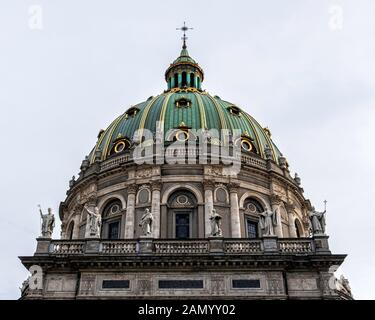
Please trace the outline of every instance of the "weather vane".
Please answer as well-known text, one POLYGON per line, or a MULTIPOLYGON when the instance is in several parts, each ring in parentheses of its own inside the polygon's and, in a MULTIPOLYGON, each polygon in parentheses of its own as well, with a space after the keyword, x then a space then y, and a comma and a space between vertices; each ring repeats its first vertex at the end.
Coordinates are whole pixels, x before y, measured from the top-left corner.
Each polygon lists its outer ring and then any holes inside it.
POLYGON ((185 23, 185 22, 184 20, 183 26, 179 28, 176 28, 176 30, 180 30, 183 31, 183 37, 181 38, 183 41, 183 49, 186 49, 186 40, 188 39, 186 35, 186 31, 191 30, 193 30, 193 28, 187 27, 185 23))

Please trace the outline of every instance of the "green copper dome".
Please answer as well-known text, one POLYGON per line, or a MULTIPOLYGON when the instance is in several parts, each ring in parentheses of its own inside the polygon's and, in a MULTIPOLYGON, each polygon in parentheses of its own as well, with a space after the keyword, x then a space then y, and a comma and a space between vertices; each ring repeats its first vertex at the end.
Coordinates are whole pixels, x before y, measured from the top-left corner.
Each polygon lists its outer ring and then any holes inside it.
POLYGON ((238 106, 222 99, 217 96, 212 96, 205 91, 201 90, 200 85, 203 80, 203 71, 197 63, 189 55, 185 45, 179 57, 169 66, 165 74, 168 88, 165 92, 133 106, 113 121, 106 130, 100 132, 96 145, 89 156, 90 162, 94 162, 96 153, 101 152, 101 161, 110 157, 115 153, 120 153, 128 147, 125 143, 117 148, 117 143, 121 140, 131 145, 135 132, 139 129, 143 130, 148 129, 154 134, 157 130, 156 123, 162 120, 164 124, 164 140, 171 141, 167 136, 168 130, 185 127, 193 130, 206 129, 227 129, 231 130, 240 129, 243 137, 249 141, 250 150, 266 160, 266 153, 272 154, 272 158, 276 163, 281 154, 271 139, 270 131, 264 128, 252 117, 238 106))

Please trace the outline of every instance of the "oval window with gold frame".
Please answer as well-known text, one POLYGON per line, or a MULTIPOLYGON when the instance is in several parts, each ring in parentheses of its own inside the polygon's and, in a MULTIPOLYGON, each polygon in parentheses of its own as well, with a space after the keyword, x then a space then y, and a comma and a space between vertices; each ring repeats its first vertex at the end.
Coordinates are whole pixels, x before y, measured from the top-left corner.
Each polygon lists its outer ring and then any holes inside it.
POLYGON ((252 143, 248 140, 246 139, 242 139, 241 142, 241 148, 246 151, 248 152, 252 151, 253 147, 252 143))
POLYGON ((177 141, 185 141, 189 139, 189 133, 183 130, 181 130, 177 132, 175 136, 177 141))
POLYGON ((126 139, 122 138, 114 142, 114 145, 112 149, 111 150, 110 154, 117 154, 122 152, 128 149, 130 145, 130 142, 126 139))

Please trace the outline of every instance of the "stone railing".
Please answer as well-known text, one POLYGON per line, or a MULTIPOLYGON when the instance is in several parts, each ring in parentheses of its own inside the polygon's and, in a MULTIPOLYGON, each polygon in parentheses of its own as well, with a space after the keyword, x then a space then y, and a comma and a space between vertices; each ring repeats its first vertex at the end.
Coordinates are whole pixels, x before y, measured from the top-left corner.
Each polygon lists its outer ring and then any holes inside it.
POLYGON ((74 240, 70 241, 66 241, 62 240, 63 241, 51 241, 49 248, 49 252, 52 254, 57 255, 72 255, 83 254, 85 251, 85 241, 74 240))
POLYGON ((114 157, 116 158, 106 160, 102 163, 101 164, 100 170, 103 171, 114 168, 122 164, 130 161, 131 159, 130 154, 123 154, 125 155, 114 157))
POLYGON ((234 255, 239 254, 246 255, 269 254, 287 254, 291 255, 308 254, 325 254, 330 253, 328 245, 327 236, 322 235, 311 238, 288 238, 266 237, 258 239, 209 238, 207 239, 189 239, 185 240, 169 239, 156 239, 148 238, 134 239, 112 240, 91 239, 81 240, 61 240, 39 239, 35 255, 82 255, 86 254, 113 255, 141 255, 145 254, 162 255, 194 255, 213 254, 234 255))
POLYGON ((187 240, 183 241, 173 240, 159 241, 161 240, 154 240, 155 252, 157 254, 202 254, 209 253, 209 240, 187 240))
MULTIPOLYGON (((204 151, 198 147, 194 148, 180 149, 168 149, 166 146, 165 152, 165 156, 169 157, 174 156, 174 157, 179 156, 192 158, 200 156, 200 155, 208 157, 210 160, 211 152, 211 147, 204 151)), ((100 164, 100 171, 105 171, 119 166, 125 163, 132 161, 133 158, 131 153, 124 153, 126 154, 116 156, 112 158, 107 159, 100 164)), ((241 162, 244 164, 256 167, 267 170, 267 166, 266 161, 258 156, 253 155, 249 154, 241 154, 241 162)), ((233 160, 233 156, 226 156, 220 155, 220 159, 222 158, 226 163, 231 160, 233 160)), ((145 156, 144 160, 153 161, 153 155, 150 159, 145 156)))
POLYGON ((101 252, 104 254, 133 254, 137 253, 137 241, 133 241, 129 240, 130 241, 102 241, 101 244, 101 252))
POLYGON ((248 155, 242 155, 241 158, 241 162, 246 164, 261 168, 262 169, 267 169, 267 165, 265 160, 261 159, 248 155))
POLYGON ((262 251, 262 241, 260 240, 249 240, 245 239, 247 240, 224 240, 224 251, 225 253, 238 254, 242 254, 261 253, 262 251))
POLYGON ((279 242, 279 248, 281 253, 303 254, 313 252, 313 241, 309 239, 281 239, 277 242, 279 242))

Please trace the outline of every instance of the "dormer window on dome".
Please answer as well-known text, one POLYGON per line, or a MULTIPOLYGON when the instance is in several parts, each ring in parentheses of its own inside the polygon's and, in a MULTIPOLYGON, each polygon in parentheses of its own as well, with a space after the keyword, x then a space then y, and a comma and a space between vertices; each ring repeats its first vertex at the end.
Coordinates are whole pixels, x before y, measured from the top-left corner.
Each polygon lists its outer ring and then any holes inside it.
POLYGON ((245 133, 241 135, 241 138, 239 142, 237 139, 237 143, 240 142, 241 149, 246 152, 250 152, 257 153, 257 151, 253 141, 255 140, 246 132, 245 133))
POLYGON ((183 97, 181 97, 175 100, 175 106, 178 107, 190 107, 191 105, 191 101, 190 99, 183 97))
POLYGON ((131 144, 129 139, 128 139, 120 134, 119 134, 115 141, 113 142, 113 146, 110 151, 109 153, 110 157, 112 155, 118 154, 125 151, 129 149, 131 144))
POLYGON ((132 107, 128 109, 125 114, 125 118, 128 119, 130 117, 135 117, 135 116, 139 111, 139 109, 135 107, 132 107))
POLYGON ((241 114, 241 112, 240 108, 237 107, 237 106, 231 105, 233 106, 230 106, 226 109, 233 115, 240 116, 241 114))

